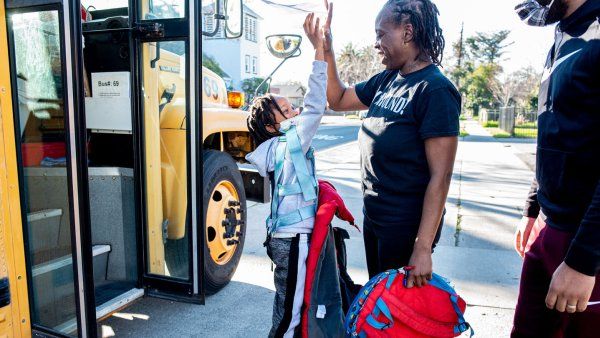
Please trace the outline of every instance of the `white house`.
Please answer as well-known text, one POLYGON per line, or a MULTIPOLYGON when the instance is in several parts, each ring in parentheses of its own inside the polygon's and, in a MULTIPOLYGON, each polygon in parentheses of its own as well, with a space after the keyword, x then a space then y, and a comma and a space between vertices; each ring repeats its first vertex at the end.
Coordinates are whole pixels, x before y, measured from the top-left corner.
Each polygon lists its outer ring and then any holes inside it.
POLYGON ((304 102, 304 96, 306 89, 305 87, 298 83, 289 83, 285 84, 273 84, 270 88, 271 93, 286 97, 290 102, 292 104, 296 106, 303 106, 304 102))
MULTIPOLYGON (((258 77, 260 73, 259 65, 260 47, 260 21, 264 19, 248 7, 244 4, 243 33, 239 39, 224 39, 224 28, 222 24, 217 34, 213 37, 203 36, 202 50, 204 54, 211 56, 217 61, 222 69, 228 74, 230 78, 226 80, 230 86, 236 89, 240 89, 242 80, 247 78, 258 77)), ((204 31, 213 31, 216 22, 213 18, 213 13, 203 13, 204 17, 203 23, 204 27, 204 31)))

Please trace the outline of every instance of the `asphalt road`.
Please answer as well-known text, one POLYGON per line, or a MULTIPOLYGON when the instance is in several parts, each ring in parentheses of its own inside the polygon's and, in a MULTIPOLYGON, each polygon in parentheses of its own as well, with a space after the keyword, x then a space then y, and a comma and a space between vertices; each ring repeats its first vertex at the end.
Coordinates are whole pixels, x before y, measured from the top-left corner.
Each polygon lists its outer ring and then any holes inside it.
POLYGON ((360 126, 358 125, 322 125, 318 130, 313 142, 313 146, 317 152, 340 145, 354 141, 357 139, 358 133, 360 126))

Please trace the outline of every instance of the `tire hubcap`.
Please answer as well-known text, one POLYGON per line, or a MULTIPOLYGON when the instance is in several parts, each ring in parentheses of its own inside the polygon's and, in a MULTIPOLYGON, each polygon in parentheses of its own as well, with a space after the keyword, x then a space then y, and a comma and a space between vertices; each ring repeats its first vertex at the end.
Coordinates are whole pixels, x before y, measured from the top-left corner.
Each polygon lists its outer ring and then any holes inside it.
POLYGON ((240 203, 237 191, 232 183, 228 181, 221 181, 216 186, 211 195, 208 205, 206 224, 206 236, 210 255, 213 261, 220 265, 225 265, 231 260, 237 248, 241 234, 241 226, 243 225, 242 216, 243 210, 240 203))

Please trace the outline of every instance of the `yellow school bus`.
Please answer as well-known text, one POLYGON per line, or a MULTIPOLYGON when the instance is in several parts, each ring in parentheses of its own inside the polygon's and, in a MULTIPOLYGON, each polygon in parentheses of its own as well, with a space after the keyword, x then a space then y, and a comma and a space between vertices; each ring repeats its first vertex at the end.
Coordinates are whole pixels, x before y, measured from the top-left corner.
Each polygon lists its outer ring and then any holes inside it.
POLYGON ((242 33, 242 0, 0 0, 0 337, 62 336, 97 337, 97 325, 105 318, 139 298, 149 296, 203 304, 205 294, 215 293, 228 283, 236 269, 244 245, 247 197, 266 202, 267 183, 244 165, 244 156, 254 149, 245 122, 248 113, 239 109, 243 102, 241 93, 227 92, 223 79, 201 65, 202 37, 222 32, 225 38, 239 38, 242 33), (203 25, 201 20, 215 20, 209 25, 203 25))

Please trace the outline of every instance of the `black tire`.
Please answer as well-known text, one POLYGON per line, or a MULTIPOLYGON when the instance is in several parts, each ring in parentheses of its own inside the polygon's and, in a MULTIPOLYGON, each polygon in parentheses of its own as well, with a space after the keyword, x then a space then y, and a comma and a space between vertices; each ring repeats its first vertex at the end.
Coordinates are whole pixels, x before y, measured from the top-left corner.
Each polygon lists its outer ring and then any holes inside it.
MULTIPOLYGON (((186 231, 184 238, 172 240, 167 238, 165 245, 165 261, 171 277, 186 279, 189 279, 189 254, 190 250, 188 249, 189 243, 188 231, 186 231)), ((186 220, 186 224, 188 224, 187 219, 186 220)))
POLYGON ((240 172, 235 162, 231 156, 222 152, 212 150, 208 150, 203 152, 203 220, 204 227, 202 229, 205 240, 204 247, 204 272, 205 292, 209 295, 214 294, 228 284, 236 270, 242 254, 244 244, 246 228, 246 199, 242 177, 240 172), (212 258, 209 251, 208 244, 206 219, 209 201, 211 200, 213 191, 217 184, 224 180, 231 182, 237 191, 242 212, 240 218, 243 222, 240 227, 241 236, 239 236, 239 242, 231 259, 225 264, 221 265, 216 263, 212 258))

